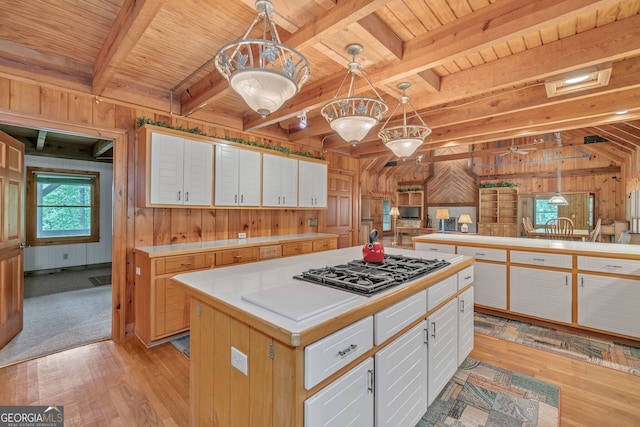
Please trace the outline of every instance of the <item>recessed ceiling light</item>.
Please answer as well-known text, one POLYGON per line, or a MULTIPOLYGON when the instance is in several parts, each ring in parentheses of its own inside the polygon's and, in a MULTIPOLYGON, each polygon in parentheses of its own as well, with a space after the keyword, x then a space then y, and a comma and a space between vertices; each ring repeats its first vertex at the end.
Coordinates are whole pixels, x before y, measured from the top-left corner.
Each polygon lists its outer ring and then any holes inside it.
POLYGON ((568 85, 580 83, 585 81, 589 79, 590 75, 591 74, 587 74, 579 76, 572 78, 567 79, 563 82, 568 85))
POLYGON ((574 92, 607 86, 611 73, 611 62, 605 63, 577 70, 566 72, 555 76, 549 77, 545 79, 545 85, 548 97, 558 96, 574 92))

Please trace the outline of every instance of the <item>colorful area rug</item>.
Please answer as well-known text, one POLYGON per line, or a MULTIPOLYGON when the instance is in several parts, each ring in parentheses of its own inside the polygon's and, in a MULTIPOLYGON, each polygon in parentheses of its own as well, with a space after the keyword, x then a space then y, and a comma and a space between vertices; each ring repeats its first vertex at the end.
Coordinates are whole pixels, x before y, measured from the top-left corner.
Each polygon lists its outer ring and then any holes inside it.
POLYGON ((441 393, 432 404, 416 427, 558 427, 560 416, 559 412, 560 390, 558 386, 481 362, 468 357, 441 393))
POLYGON ((475 317, 475 332, 527 345, 585 361, 640 376, 640 348, 618 343, 614 341, 581 333, 564 331, 476 312, 475 317))

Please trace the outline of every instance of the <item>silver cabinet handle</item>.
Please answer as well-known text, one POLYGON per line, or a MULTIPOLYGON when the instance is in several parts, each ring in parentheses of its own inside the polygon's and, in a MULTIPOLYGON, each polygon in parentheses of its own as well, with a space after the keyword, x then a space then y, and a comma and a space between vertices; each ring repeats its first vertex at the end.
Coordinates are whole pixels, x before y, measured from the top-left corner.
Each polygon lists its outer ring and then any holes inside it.
POLYGON ((240 204, 243 204, 244 202, 244 195, 241 195, 240 202, 240 204))
POLYGON ((368 370, 368 391, 369 391, 373 393, 374 391, 374 370, 368 370))
POLYGON ((464 280, 470 280, 471 278, 471 276, 466 276, 465 275, 464 280))
POLYGON ((338 355, 342 357, 346 356, 347 354, 356 349, 357 349, 358 346, 356 344, 352 344, 344 350, 338 351, 338 355))
POLYGON ((473 256, 486 256, 486 255, 485 253, 481 253, 477 252, 473 254, 475 255, 473 256))
POLYGON ((545 262, 545 259, 543 258, 533 258, 534 261, 545 262))
POLYGON ((181 191, 178 191, 177 194, 177 200, 180 201, 181 199, 181 191))
POLYGON ((189 192, 185 192, 185 201, 188 202, 189 200, 189 192))
POLYGON ((237 204, 238 202, 238 196, 236 193, 234 196, 234 204, 237 204))
POLYGON ((623 267, 620 265, 609 265, 609 264, 605 266, 607 268, 620 269, 623 267))
POLYGON ((436 337, 436 324, 435 322, 431 322, 433 327, 433 332, 431 336, 435 339, 436 337))
POLYGON ((568 276, 565 276, 565 286, 568 286, 568 276))
POLYGON ((281 203, 281 196, 279 196, 278 199, 278 205, 282 204, 281 203))
POLYGON ((463 312, 465 311, 464 304, 464 300, 460 300, 461 306, 461 310, 459 311, 463 312))

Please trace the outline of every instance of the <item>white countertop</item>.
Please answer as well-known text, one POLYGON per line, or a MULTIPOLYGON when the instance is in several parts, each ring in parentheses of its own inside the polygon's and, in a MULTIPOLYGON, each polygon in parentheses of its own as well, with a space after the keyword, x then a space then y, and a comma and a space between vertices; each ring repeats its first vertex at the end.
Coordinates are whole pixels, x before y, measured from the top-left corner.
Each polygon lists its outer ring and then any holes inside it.
POLYGON ((293 234, 273 236, 254 237, 243 239, 218 240, 201 242, 173 244, 169 245, 147 246, 136 247, 135 250, 153 255, 164 254, 169 254, 172 252, 179 252, 215 249, 224 249, 229 247, 233 247, 245 245, 259 245, 275 243, 290 240, 309 239, 313 239, 329 237, 338 237, 334 234, 322 233, 306 233, 304 234, 293 234))
MULTIPOLYGON (((310 269, 342 264, 352 260, 362 258, 362 246, 354 247, 221 268, 212 269, 178 275, 173 278, 190 288, 268 322, 295 335, 363 305, 413 283, 409 282, 389 289, 369 297, 359 295, 324 286, 293 279, 293 276, 310 269)), ((435 258, 449 260, 454 265, 467 257, 456 255, 392 248, 385 248, 385 253, 430 259, 435 258)), ((441 270, 455 269, 451 266, 441 270)))
POLYGON ((621 254, 637 256, 640 261, 640 245, 576 241, 526 238, 499 237, 478 235, 462 234, 434 233, 413 237, 412 241, 416 242, 425 241, 441 243, 458 244, 462 245, 469 244, 512 247, 525 249, 529 248, 538 249, 543 249, 560 252, 568 251, 573 252, 594 252, 600 255, 605 254, 621 254))

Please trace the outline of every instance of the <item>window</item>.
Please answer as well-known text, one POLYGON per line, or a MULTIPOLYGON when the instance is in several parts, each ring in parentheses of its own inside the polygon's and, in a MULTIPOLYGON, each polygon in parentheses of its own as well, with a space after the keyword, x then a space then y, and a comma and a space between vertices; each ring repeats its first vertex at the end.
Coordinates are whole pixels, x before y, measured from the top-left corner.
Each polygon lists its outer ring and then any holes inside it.
POLYGON ((99 242, 99 172, 38 168, 30 166, 27 170, 27 216, 26 231, 27 243, 34 246, 42 245, 99 242))
POLYGON ((383 231, 390 231, 392 230, 391 223, 391 218, 390 214, 391 206, 391 200, 389 200, 385 199, 384 201, 383 199, 383 210, 382 215, 383 231))
POLYGON ((558 217, 558 206, 549 203, 550 195, 546 196, 535 196, 535 220, 534 227, 537 225, 544 225, 548 220, 553 219, 558 217))

